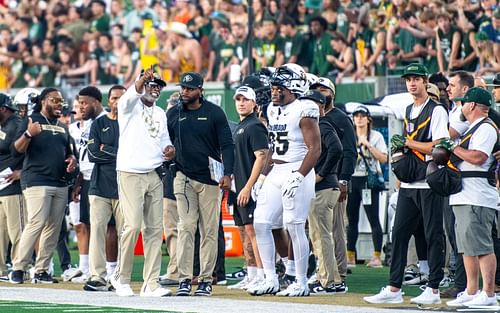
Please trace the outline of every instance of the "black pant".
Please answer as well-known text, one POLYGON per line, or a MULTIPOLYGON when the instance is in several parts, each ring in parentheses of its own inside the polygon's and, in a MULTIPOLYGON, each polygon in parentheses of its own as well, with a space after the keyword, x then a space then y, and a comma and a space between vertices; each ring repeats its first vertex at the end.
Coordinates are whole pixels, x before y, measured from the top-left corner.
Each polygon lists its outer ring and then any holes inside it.
MULTIPOLYGON (((358 237, 359 209, 362 199, 362 190, 366 188, 366 177, 352 177, 351 182, 351 189, 348 197, 347 208, 346 208, 348 220, 347 233, 347 250, 351 251, 355 251, 358 237)), ((383 238, 383 234, 379 219, 379 192, 371 190, 371 205, 363 205, 366 214, 370 224, 372 232, 372 238, 374 246, 374 251, 380 252, 382 247, 383 238)))
POLYGON ((393 242, 392 245, 392 260, 390 270, 390 280, 389 285, 397 288, 401 288, 407 259, 407 254, 409 239, 415 232, 418 226, 418 221, 422 218, 425 236, 428 246, 427 253, 430 272, 428 286, 434 289, 439 288, 439 284, 444 276, 443 270, 444 260, 444 241, 443 218, 443 208, 445 198, 438 196, 429 189, 411 189, 401 188, 399 191, 394 225, 392 233, 393 242))

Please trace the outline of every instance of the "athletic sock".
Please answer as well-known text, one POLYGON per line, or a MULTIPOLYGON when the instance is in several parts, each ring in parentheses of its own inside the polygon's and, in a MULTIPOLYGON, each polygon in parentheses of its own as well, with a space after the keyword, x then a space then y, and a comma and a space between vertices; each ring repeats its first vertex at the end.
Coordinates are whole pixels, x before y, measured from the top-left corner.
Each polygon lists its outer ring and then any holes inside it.
POLYGON ((89 273, 89 255, 87 254, 85 255, 79 255, 79 269, 85 274, 89 273))
POLYGON ((248 278, 250 281, 254 279, 256 277, 257 273, 257 267, 252 266, 248 266, 247 269, 247 274, 248 278))

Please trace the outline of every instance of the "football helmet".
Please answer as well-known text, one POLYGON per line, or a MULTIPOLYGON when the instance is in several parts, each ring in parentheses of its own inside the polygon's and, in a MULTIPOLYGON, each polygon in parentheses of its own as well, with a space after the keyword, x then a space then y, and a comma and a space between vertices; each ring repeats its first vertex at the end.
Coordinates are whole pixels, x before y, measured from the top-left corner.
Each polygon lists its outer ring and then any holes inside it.
POLYGON ((24 88, 22 89, 15 95, 13 103, 16 105, 19 110, 26 110, 28 115, 30 115, 35 104, 33 101, 33 98, 41 94, 40 93, 37 89, 27 87, 29 88, 24 88))
POLYGON ((301 95, 305 93, 308 89, 308 83, 306 74, 303 68, 297 64, 291 63, 287 63, 277 68, 271 77, 270 81, 271 85, 283 87, 287 89, 293 93, 301 95))
POLYGON ((311 73, 306 73, 306 75, 309 89, 312 85, 316 84, 319 79, 319 77, 311 73))

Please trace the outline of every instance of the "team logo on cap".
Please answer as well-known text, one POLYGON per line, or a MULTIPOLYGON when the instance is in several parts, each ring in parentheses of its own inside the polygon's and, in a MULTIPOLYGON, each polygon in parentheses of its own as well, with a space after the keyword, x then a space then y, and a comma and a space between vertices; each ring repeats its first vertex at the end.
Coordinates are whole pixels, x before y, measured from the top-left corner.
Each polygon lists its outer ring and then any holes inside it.
POLYGON ((183 82, 191 82, 193 79, 191 75, 186 75, 183 80, 183 82))
POLYGON ((416 66, 410 66, 410 68, 409 66, 407 70, 409 71, 418 70, 418 67, 416 66))

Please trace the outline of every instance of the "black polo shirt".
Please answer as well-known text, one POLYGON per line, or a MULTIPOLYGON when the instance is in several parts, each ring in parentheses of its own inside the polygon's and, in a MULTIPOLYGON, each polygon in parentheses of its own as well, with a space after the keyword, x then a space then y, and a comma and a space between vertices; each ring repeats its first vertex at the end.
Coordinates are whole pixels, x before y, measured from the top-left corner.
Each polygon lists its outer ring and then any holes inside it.
POLYGON ((342 155, 343 147, 335 129, 325 117, 321 117, 319 121, 319 125, 321 137, 321 153, 316 165, 315 166, 315 170, 316 174, 324 178, 318 183, 316 183, 315 188, 316 191, 333 188, 339 188, 339 185, 337 175, 337 167, 342 155))
POLYGON ((243 119, 236 128, 233 136, 235 144, 235 155, 234 172, 236 192, 238 194, 243 188, 250 177, 253 165, 256 159, 254 152, 258 150, 268 149, 268 133, 265 127, 255 114, 251 114, 243 119))
POLYGON ((103 115, 95 120, 91 125, 89 137, 87 144, 87 149, 90 162, 94 163, 94 167, 91 176, 89 191, 89 195, 94 195, 110 199, 118 199, 117 173, 116 170, 116 157, 118 148, 119 136, 119 130, 118 121, 110 119, 107 115, 103 115), (101 144, 103 147, 101 151, 101 144))
MULTIPOLYGON (((37 122, 41 125, 42 129, 41 133, 32 138, 26 151, 23 164, 21 178, 21 187, 24 189, 29 187, 38 186, 64 187, 67 186, 66 178, 66 174, 67 163, 65 162, 66 158, 73 154, 74 149, 71 145, 70 135, 67 127, 56 119, 52 120, 48 120, 38 112, 34 112, 31 116, 33 123, 37 122)), ((23 119, 15 140, 23 135, 27 128, 28 123, 28 119, 23 119)))
MULTIPOLYGON (((11 146, 17 139, 16 135, 17 135, 18 128, 21 124, 21 120, 18 116, 13 114, 9 117, 5 123, 1 125, 0 130, 0 172, 6 169, 6 168, 10 168, 12 171, 22 169, 23 155, 15 155, 11 153, 11 146)), ((7 196, 21 194, 20 180, 14 182, 5 188, 0 191, 0 196, 7 196)))

